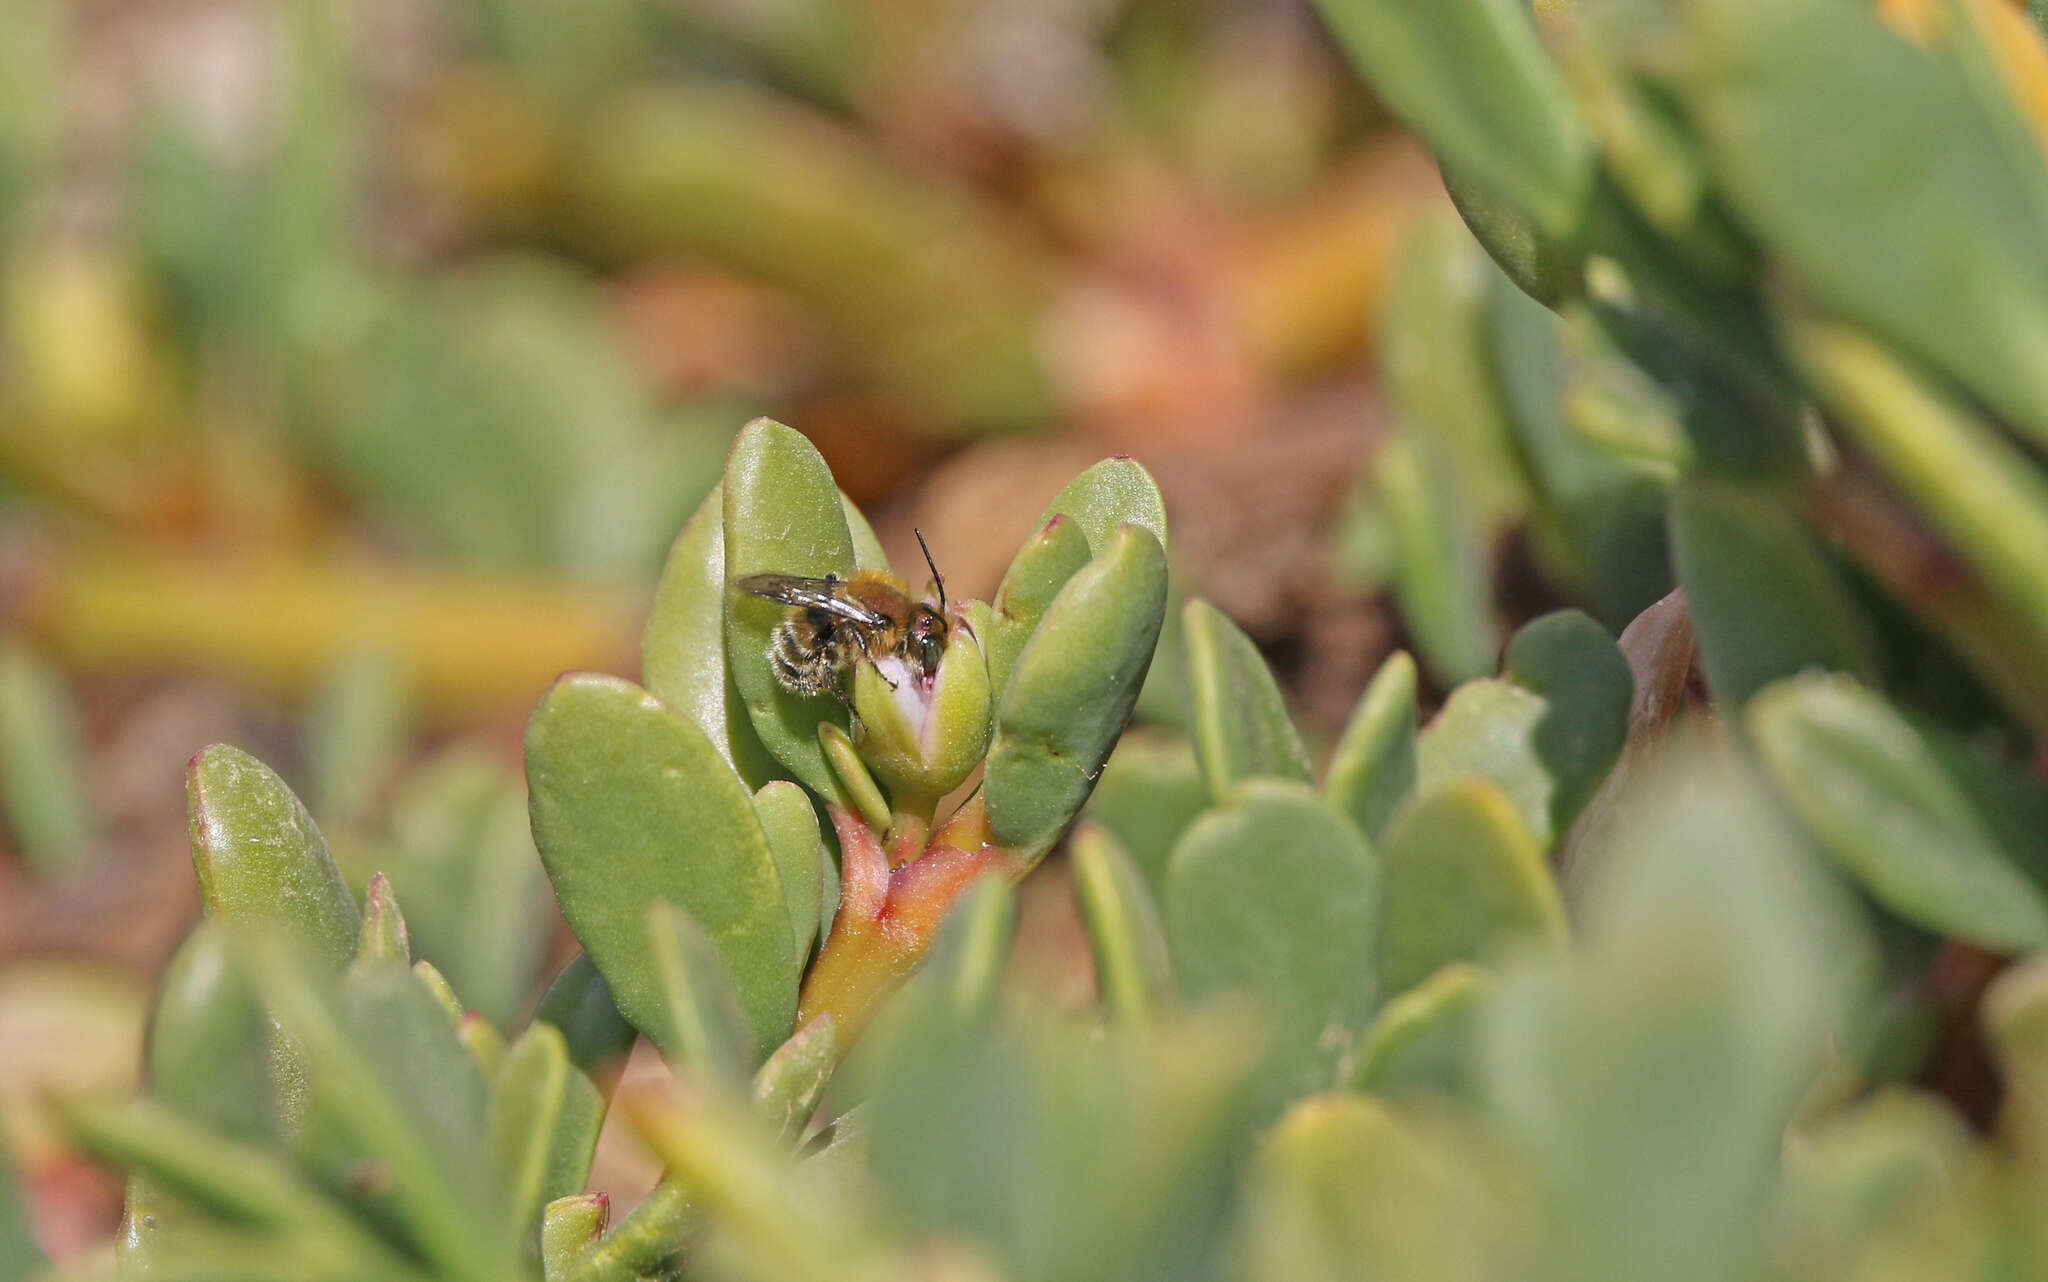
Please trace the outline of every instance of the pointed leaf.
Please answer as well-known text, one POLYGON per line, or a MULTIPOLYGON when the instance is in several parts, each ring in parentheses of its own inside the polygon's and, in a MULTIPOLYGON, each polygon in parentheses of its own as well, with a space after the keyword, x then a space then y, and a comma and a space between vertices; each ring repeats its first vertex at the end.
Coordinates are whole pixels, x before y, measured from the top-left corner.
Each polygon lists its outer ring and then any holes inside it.
POLYGON ((1197 754, 1212 798, 1219 801, 1240 782, 1257 777, 1312 781, 1312 767, 1306 749, 1286 709, 1278 684, 1253 642, 1232 621, 1202 599, 1192 599, 1182 613, 1194 715, 1192 729, 1197 754))
POLYGON ((547 694, 528 728, 526 751, 534 834, 565 916, 608 984, 621 1013, 649 1034, 664 1026, 665 986, 645 947, 646 906, 666 899, 691 914, 716 941, 721 959, 737 986, 760 1054, 784 1040, 793 1017, 799 968, 778 873, 748 792, 698 727, 626 681, 581 673, 565 678, 547 694))
POLYGON ((1423 793, 1395 824, 1384 847, 1383 902, 1379 965, 1387 993, 1403 993, 1452 961, 1489 961, 1516 943, 1557 946, 1567 937, 1563 907, 1542 852, 1502 790, 1488 779, 1450 780, 1423 793))
POLYGON ((1747 708, 1745 722, 1771 778, 1824 850, 1883 904, 1912 921, 1996 949, 2014 952, 2048 945, 2048 894, 2016 867, 1993 827, 1916 731, 1878 695, 1842 677, 1809 676, 1775 684, 1759 694, 1747 708))
POLYGON ((1166 563, 1163 548, 1149 530, 1126 523, 1107 539, 1095 559, 1066 582, 1024 648, 999 708, 983 787, 991 834, 999 844, 1033 859, 1050 849, 1081 808, 1130 713, 1157 641, 1166 601, 1166 563))
POLYGON ((207 915, 231 924, 273 928, 329 970, 339 970, 354 956, 361 915, 314 822, 298 799, 274 772, 247 753, 220 743, 201 750, 187 766, 187 787, 192 852, 207 915))
POLYGON ((70 693, 56 674, 21 642, 0 640, 0 814, 22 858, 36 871, 53 872, 92 852, 95 822, 88 804, 77 715, 70 693))
POLYGON ((1373 488, 1388 518, 1394 546, 1394 593, 1404 624, 1413 635, 1422 661, 1439 681, 1455 682, 1480 676, 1490 670, 1496 652, 1498 628, 1491 600, 1491 569, 1476 515, 1464 506, 1441 448, 1431 439, 1409 432, 1386 443, 1373 459, 1373 488))
POLYGON ((406 922, 388 878, 383 872, 372 874, 366 890, 361 931, 356 956, 359 961, 394 961, 409 965, 412 959, 406 922))
POLYGON ((1415 663, 1405 652, 1397 651, 1386 659, 1366 687, 1334 751, 1324 785, 1324 796, 1371 840, 1379 840, 1399 807, 1414 793, 1418 770, 1416 756, 1417 678, 1415 663))
POLYGON ((1158 910, 1137 866, 1106 830, 1086 822, 1077 829, 1070 844, 1075 893, 1095 961, 1097 984, 1110 1015, 1121 1020, 1142 1021, 1152 1017, 1171 992, 1168 956, 1158 910))
MULTIPOLYGON (((855 552, 838 491, 823 458, 800 432, 766 419, 756 419, 739 433, 729 457, 723 490, 725 566, 728 585, 748 575, 768 572, 809 577, 851 576, 855 552)), ((819 747, 817 732, 821 721, 847 722, 844 707, 828 696, 800 697, 782 687, 767 660, 771 637, 786 618, 784 605, 728 588, 725 601, 726 652, 733 681, 762 744, 796 779, 824 797, 837 798, 837 783, 819 747)))
POLYGON ((775 781, 763 786, 754 796, 754 807, 776 865, 791 926, 793 954, 800 959, 808 957, 819 932, 823 869, 826 858, 816 812, 809 795, 792 782, 775 781))

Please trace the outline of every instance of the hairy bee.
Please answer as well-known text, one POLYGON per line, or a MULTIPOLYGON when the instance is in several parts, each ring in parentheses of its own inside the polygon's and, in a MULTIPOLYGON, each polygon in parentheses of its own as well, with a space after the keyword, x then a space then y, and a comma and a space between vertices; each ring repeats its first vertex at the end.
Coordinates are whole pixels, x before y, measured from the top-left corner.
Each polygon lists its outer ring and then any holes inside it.
POLYGON ((774 631, 766 654, 773 672, 785 689, 802 696, 830 695, 845 699, 838 681, 859 662, 899 658, 913 680, 930 681, 944 652, 948 634, 943 583, 926 547, 925 556, 938 588, 939 606, 912 601, 902 580, 883 571, 861 571, 844 580, 833 574, 818 578, 768 573, 745 576, 733 582, 737 589, 790 607, 787 619, 774 631))

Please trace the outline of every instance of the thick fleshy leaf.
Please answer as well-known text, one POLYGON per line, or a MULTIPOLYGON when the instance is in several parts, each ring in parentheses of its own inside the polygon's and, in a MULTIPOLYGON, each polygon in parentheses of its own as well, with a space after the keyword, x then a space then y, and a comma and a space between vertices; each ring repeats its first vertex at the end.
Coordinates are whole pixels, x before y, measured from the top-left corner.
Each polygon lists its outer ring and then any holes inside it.
POLYGON ((1673 560, 1689 605, 1708 682, 1717 700, 1734 709, 1769 682, 1813 668, 1847 672, 1868 679, 1875 675, 1864 626, 1840 579, 1781 500, 1756 490, 1701 481, 1683 485, 1675 494, 1671 510, 1673 560))
POLYGON ((663 1026, 665 989, 646 947, 646 909, 667 900, 688 912, 711 936, 737 987, 760 1054, 786 1038, 793 1017, 799 968, 779 876, 749 793, 699 728, 628 681, 581 673, 562 679, 543 700, 527 730, 526 753, 533 831, 564 914, 608 984, 621 1013, 651 1035, 663 1026))
POLYGON ((1079 812, 1127 720, 1154 650, 1165 611, 1167 567, 1163 548, 1150 530, 1126 523, 1104 541, 1097 556, 1062 588, 1023 650, 999 708, 983 786, 991 834, 998 844, 1033 859, 1050 849, 1079 812))
POLYGON ((760 787, 780 770, 762 745, 728 668, 724 617, 729 581, 726 571, 723 484, 713 488, 674 540, 655 593, 642 642, 642 682, 663 703, 693 719, 750 787, 760 787))
POLYGON ((1140 869, 1156 898, 1163 890, 1168 862, 1177 838, 1211 803, 1191 742, 1177 735, 1167 735, 1139 726, 1125 732, 1105 765, 1088 803, 1086 817, 1112 833, 1140 869))
POLYGON ((147 1078, 154 1099, 226 1137, 255 1139, 273 1134, 276 1122, 266 1049, 270 1025, 254 993, 235 967, 223 925, 202 921, 167 964, 154 1002, 147 1045, 147 1078))
POLYGON ((1560 611, 1528 623, 1510 643, 1502 678, 1470 682, 1456 690, 1417 742, 1419 790, 1424 795, 1446 781, 1463 776, 1482 776, 1500 785, 1538 846, 1546 851, 1569 826, 1625 744, 1633 679, 1613 640, 1592 620, 1575 611, 1560 611))
POLYGON ((1193 707, 1193 737, 1199 762, 1213 799, 1219 801, 1242 781, 1257 777, 1311 781, 1312 769, 1307 750, 1286 709, 1279 686, 1253 642, 1230 619, 1204 600, 1194 599, 1183 609, 1183 626, 1193 707))
POLYGON ((1317 7, 1376 93, 1439 153, 1474 180, 1530 212, 1543 232, 1566 239, 1576 233, 1594 174, 1593 142, 1561 75, 1545 53, 1527 9, 1515 0, 1446 0, 1421 6, 1397 0, 1319 0, 1317 7))
POLYGON ((1226 990, 1244 990, 1272 1025, 1277 1056, 1315 1076, 1315 1062, 1342 1050, 1342 1040, 1329 1034, 1357 1029, 1379 994, 1375 942, 1381 907, 1381 868, 1363 837, 1304 784, 1255 779, 1184 832, 1170 863, 1163 916, 1175 976, 1188 996, 1198 998, 1226 990))
POLYGON ((1489 528, 1524 511, 1531 497, 1519 463, 1494 368, 1488 300, 1497 279, 1467 231, 1448 211, 1420 218, 1402 242, 1386 305, 1379 358, 1389 397, 1401 421, 1441 442, 1458 490, 1482 526, 1489 528))
POLYGON ((1412 795, 1416 787, 1417 673, 1414 661, 1404 652, 1397 652, 1385 659, 1366 687, 1334 751, 1323 788, 1326 799, 1370 839, 1378 842, 1399 807, 1412 795))
POLYGON ((604 1099, 590 1080, 570 1064, 564 1039, 554 1025, 536 1022, 510 1046, 491 1081, 487 1130, 490 1165, 501 1183, 509 1226, 524 1236, 538 1226, 543 1206, 581 1191, 586 1181, 604 1111, 604 1099))
MULTIPOLYGON (((806 437, 785 425, 758 418, 745 427, 734 442, 723 485, 725 570, 727 584, 754 573, 775 573, 807 577, 850 576, 855 564, 853 543, 841 500, 826 463, 806 437)), ((820 721, 847 722, 844 707, 829 696, 800 697, 782 687, 767 660, 771 637, 785 620, 786 606, 727 588, 724 610, 726 652, 733 681, 763 746, 793 777, 824 797, 837 797, 836 782, 817 740, 820 721)))
POLYGON ((1879 901, 1913 922, 1996 949, 2015 951, 2048 945, 2048 894, 2016 866, 1992 825, 1911 725, 1880 696, 1844 677, 1810 676, 1772 685, 1751 701, 1744 718, 1759 754, 1775 783, 1822 847, 1879 901))
POLYGON ((579 1257, 600 1240, 609 1218, 609 1195, 602 1193, 580 1193, 555 1199, 544 1207, 541 1230, 541 1263, 544 1282, 566 1282, 579 1257))
POLYGON ((1125 455, 1099 461, 1075 477, 1051 502, 1039 519, 1040 530, 1060 514, 1073 517, 1092 552, 1099 557, 1123 524, 1134 525, 1150 531, 1164 549, 1169 541, 1165 506, 1154 479, 1142 465, 1125 455))
POLYGON ((1090 558, 1090 546, 1077 518, 1057 513, 1028 539, 1012 561, 994 599, 986 647, 991 689, 999 701, 1024 645, 1061 588, 1090 558))
POLYGON ((532 841, 525 794, 515 771, 497 755, 457 747, 436 756, 410 774, 393 804, 390 839, 377 856, 405 910, 413 954, 433 961, 471 1008, 500 1026, 508 1026, 529 1004, 545 963, 548 929, 553 919, 546 876, 532 841))
POLYGON ((1150 1019, 1171 991, 1168 956, 1158 909, 1138 867, 1107 830, 1086 822, 1075 831, 1070 847, 1076 899, 1094 956, 1097 984, 1108 1012, 1122 1020, 1150 1019))
POLYGON ((855 570, 889 572, 891 568, 885 551, 867 518, 843 491, 839 494, 842 511, 847 522, 853 547, 855 570))
POLYGON ((406 756, 412 734, 414 691, 402 657, 390 649, 372 647, 341 657, 313 697, 303 738, 311 807, 332 823, 360 824, 369 819, 381 791, 406 756))
POLYGON ((1564 909, 1542 852, 1500 786, 1484 778, 1451 779, 1426 790, 1396 821, 1383 847, 1383 900, 1378 967, 1387 993, 1403 993, 1451 962, 1490 961, 1516 945, 1558 945, 1566 939, 1564 909))
POLYGON ((752 1096, 758 1111, 784 1141, 795 1141, 806 1126, 838 1064, 839 1050, 835 1024, 830 1016, 820 1016, 808 1022, 764 1062, 753 1078, 752 1096))
POLYGON ((1351 1088, 1382 1095, 1396 1095, 1423 1088, 1455 1091, 1463 1086, 1469 1033, 1473 1015, 1487 991, 1487 973, 1468 963, 1453 962, 1384 1004, 1365 1034, 1350 1079, 1351 1088))
POLYGON ((823 871, 826 858, 816 811, 809 795, 792 782, 776 781, 763 786, 754 796, 754 807, 776 865, 791 928, 794 956, 807 958, 819 932, 823 871))
POLYGON ((1870 7, 1846 4, 1787 4, 1772 0, 1712 0, 1684 8, 1688 31, 1680 82, 1713 162, 1717 184, 1743 221, 1784 259, 1799 283, 1829 313, 1861 325, 1945 371, 2037 443, 2048 443, 2048 368, 2037 357, 2048 326, 2048 250, 2038 232, 2048 208, 2048 172, 2017 122, 1985 107, 1958 61, 1929 55, 1885 27, 1870 7))
POLYGON ((638 1031, 618 1012, 609 988, 588 953, 580 953, 561 972, 543 996, 534 1016, 534 1021, 552 1024, 562 1032, 570 1063, 609 1090, 634 1043, 638 1031))
POLYGON ((1453 683, 1486 674, 1495 659, 1498 629, 1491 598, 1491 567, 1477 519, 1461 502, 1456 481, 1440 445, 1424 434, 1410 432, 1388 441, 1373 458, 1373 488, 1393 534, 1393 591, 1404 623, 1414 637, 1421 660, 1440 682, 1453 683))
POLYGON ((327 970, 338 970, 354 956, 360 925, 360 912, 309 813, 275 772, 244 751, 218 743, 195 754, 187 768, 188 811, 193 858, 207 915, 233 925, 275 930, 327 970))
POLYGON ((372 875, 366 889, 362 923, 356 957, 358 961, 395 961, 409 965, 412 959, 407 925, 387 876, 381 872, 372 875))
POLYGON ((658 1018, 644 1031, 670 1058, 706 1080, 743 1081, 756 1058, 738 993, 709 934, 687 912, 666 903, 655 903, 647 911, 647 956, 661 985, 663 999, 658 1018))
POLYGON ((0 1275, 12 1278, 28 1278, 36 1276, 49 1262, 30 1229, 28 1216, 17 1195, 11 1162, 0 1162, 0 1275))

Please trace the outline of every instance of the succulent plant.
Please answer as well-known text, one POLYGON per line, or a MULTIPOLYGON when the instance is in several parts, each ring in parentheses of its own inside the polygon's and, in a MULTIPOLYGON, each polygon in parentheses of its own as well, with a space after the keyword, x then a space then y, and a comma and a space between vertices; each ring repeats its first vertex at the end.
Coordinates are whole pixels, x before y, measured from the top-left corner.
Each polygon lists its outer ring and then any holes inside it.
POLYGON ((1323 12, 1384 99, 1438 149, 1472 241, 1442 221, 1408 260, 1387 361, 1403 424, 1361 509, 1421 657, 1386 660, 1320 770, 1257 646, 1212 605, 1190 600, 1166 659, 1186 674, 1188 734, 1123 737, 1167 610, 1164 509, 1142 468, 1114 459, 1078 477, 1026 539, 993 603, 952 602, 943 656, 893 671, 857 660, 837 695, 792 691, 769 660, 786 608, 732 587, 758 572, 837 582, 888 566, 804 438, 765 421, 740 432, 719 487, 675 542, 647 630, 642 681, 572 674, 542 700, 526 739, 533 840, 583 952, 512 1038, 410 949, 392 878, 372 878, 360 907, 303 810, 272 772, 230 748, 192 762, 193 850, 208 911, 159 996, 144 1102, 68 1105, 75 1133, 133 1171, 124 1253, 135 1272, 188 1277, 1118 1279, 2039 1277, 2048 1258, 2048 793, 2028 755, 2045 725, 2043 397, 2031 355, 2048 289, 2030 227, 2048 182, 2027 101, 2048 62, 2033 26, 1990 0, 1885 6, 1921 46, 1849 0, 1584 0, 1525 7, 1510 0, 1323 0, 1323 12), (1072 829, 1068 861, 1100 1000, 1076 1010, 1006 982, 1019 879, 1072 829), (666 1053, 676 1078, 615 1100, 667 1175, 616 1227, 583 1184, 620 1055, 639 1031, 666 1053), (1588 609, 1541 614, 1501 641, 1485 550, 1513 525, 1588 609))

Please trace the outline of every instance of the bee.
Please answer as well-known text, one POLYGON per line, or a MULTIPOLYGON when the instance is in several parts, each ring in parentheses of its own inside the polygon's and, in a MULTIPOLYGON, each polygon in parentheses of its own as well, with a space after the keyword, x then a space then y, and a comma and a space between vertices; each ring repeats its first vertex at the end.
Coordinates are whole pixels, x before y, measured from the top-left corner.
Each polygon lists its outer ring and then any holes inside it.
MULTIPOLYGON (((902 580, 884 571, 861 571, 844 580, 834 574, 818 578, 769 573, 744 576, 733 582, 737 589, 790 607, 786 620, 774 631, 766 654, 772 670, 783 687, 800 696, 830 695, 845 701, 839 680, 859 663, 898 659, 912 680, 925 684, 934 676, 948 640, 944 585, 920 530, 916 534, 938 590, 938 606, 912 601, 902 580)), ((894 689, 897 682, 879 667, 885 681, 894 689)))

